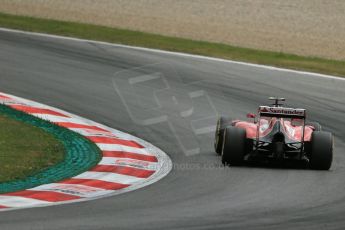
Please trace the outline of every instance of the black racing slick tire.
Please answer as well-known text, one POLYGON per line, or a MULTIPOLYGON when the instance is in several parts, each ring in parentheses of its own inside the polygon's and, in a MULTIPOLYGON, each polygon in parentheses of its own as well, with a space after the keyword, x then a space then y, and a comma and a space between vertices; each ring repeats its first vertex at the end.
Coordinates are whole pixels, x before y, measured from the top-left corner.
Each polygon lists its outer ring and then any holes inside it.
POLYGON ((223 116, 218 119, 215 134, 214 146, 215 152, 219 155, 220 155, 222 150, 223 142, 224 131, 226 127, 231 126, 232 120, 232 119, 228 117, 223 117, 223 116))
POLYGON ((331 133, 329 132, 319 131, 315 131, 312 133, 311 146, 310 163, 310 167, 311 169, 320 170, 329 170, 331 166, 333 158, 333 137, 331 133))
POLYGON ((306 122, 306 126, 307 125, 314 127, 314 131, 322 131, 322 126, 317 122, 306 122))
POLYGON ((246 130, 235 127, 230 126, 225 129, 224 133, 224 137, 222 150, 221 155, 222 163, 225 165, 229 164, 227 165, 237 166, 242 164, 244 159, 245 152, 246 146, 246 130))

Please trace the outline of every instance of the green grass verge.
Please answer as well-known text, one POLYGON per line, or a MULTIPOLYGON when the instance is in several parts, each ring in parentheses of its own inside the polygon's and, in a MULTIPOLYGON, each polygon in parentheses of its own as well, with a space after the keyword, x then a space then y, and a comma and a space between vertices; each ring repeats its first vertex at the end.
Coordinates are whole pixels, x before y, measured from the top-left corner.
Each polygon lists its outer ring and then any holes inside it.
POLYGON ((287 68, 328 74, 340 76, 345 76, 345 61, 341 61, 325 59, 313 57, 306 57, 289 54, 236 47, 228 45, 201 41, 195 41, 191 40, 133 31, 86 24, 53 20, 33 18, 32 17, 18 16, 0 13, 0 27, 4 27, 29 31, 46 33, 74 37, 116 43, 137 46, 188 53, 241 61, 287 68))
POLYGON ((63 160, 65 151, 63 144, 52 135, 39 128, 33 126, 19 121, 17 121, 4 115, 0 115, 0 183, 22 179, 30 175, 32 175, 63 160))
POLYGON ((2 149, 0 147, 0 165, 1 173, 4 178, 4 182, 0 182, 0 194, 5 193, 23 190, 45 184, 52 183, 76 176, 88 170, 96 165, 102 157, 101 152, 97 145, 81 135, 66 128, 61 127, 50 122, 11 108, 0 103, 0 112, 2 121, 0 128, 0 142, 2 149), (61 156, 56 157, 49 155, 58 153, 55 151, 63 152, 63 158, 61 161, 61 156), (37 167, 33 168, 32 160, 36 160, 35 164, 37 167), (45 162, 42 167, 38 167, 40 162, 45 162), (14 130, 11 125, 16 125, 14 130), (38 151, 43 154, 38 156, 38 151), (5 163, 9 166, 4 167, 5 163), (18 169, 17 166, 23 166, 18 169), (22 173, 18 174, 21 169, 22 173), (37 135, 33 132, 34 129, 37 135))

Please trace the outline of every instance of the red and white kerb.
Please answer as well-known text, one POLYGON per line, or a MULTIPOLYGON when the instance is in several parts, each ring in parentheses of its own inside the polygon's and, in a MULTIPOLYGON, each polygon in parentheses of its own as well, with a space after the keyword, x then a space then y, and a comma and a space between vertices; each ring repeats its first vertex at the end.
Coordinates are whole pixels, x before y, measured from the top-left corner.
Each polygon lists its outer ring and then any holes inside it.
POLYGON ((55 183, 46 184, 21 191, 4 194, 0 194, 0 210, 10 210, 14 208, 24 208, 57 204, 87 200, 118 194, 136 189, 154 183, 168 174, 172 166, 170 158, 163 152, 151 144, 145 141, 130 135, 69 113, 52 107, 3 93, 0 93, 0 103, 5 104, 17 110, 22 111, 79 133, 95 143, 102 150, 102 158, 96 166, 88 171, 74 177, 55 183))

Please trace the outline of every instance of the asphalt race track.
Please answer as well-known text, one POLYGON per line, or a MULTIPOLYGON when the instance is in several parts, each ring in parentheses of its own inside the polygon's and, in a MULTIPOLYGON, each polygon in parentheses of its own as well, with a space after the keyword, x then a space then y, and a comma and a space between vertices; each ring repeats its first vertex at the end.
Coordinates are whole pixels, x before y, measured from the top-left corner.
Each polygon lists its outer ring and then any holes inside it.
POLYGON ((159 147, 171 157, 175 167, 169 175, 153 185, 131 192, 120 195, 87 202, 41 208, 19 210, 0 213, 0 229, 70 230, 131 229, 320 229, 345 229, 345 170, 344 166, 345 134, 345 81, 231 63, 227 63, 84 42, 48 38, 5 32, 0 32, 0 91, 51 105, 117 129, 123 130, 146 140, 159 147), (218 114, 227 114, 234 118, 245 118, 246 112, 255 112, 258 105, 267 103, 267 96, 278 96, 287 97, 287 105, 306 108, 310 119, 319 121, 325 129, 335 134, 335 154, 331 171, 317 171, 266 166, 221 167, 219 158, 213 151, 213 128, 218 114))

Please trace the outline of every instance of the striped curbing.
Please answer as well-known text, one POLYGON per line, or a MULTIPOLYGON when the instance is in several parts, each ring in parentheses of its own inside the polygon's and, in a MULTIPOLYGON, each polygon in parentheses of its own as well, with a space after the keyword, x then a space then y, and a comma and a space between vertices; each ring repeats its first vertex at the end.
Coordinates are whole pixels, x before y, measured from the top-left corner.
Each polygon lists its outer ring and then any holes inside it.
POLYGON ((52 107, 4 93, 0 93, 0 102, 15 109, 32 115, 51 122, 59 126, 69 129, 82 135, 96 144, 102 153, 102 157, 96 166, 76 176, 54 183, 46 184, 20 191, 0 194, 0 209, 1 211, 42 206, 54 205, 88 200, 122 193, 134 190, 151 184, 161 179, 169 173, 172 167, 171 159, 158 148, 143 140, 122 132, 52 107))
MULTIPOLYGON (((96 165, 101 160, 101 152, 94 142, 77 133, 65 128, 23 112, 14 109, 0 103, 0 113, 12 119, 37 127, 54 136, 65 148, 65 152, 63 160, 52 166, 39 171, 24 178, 0 183, 0 194, 24 190, 44 184, 60 181, 66 178, 72 177, 90 169, 96 165)), ((1 158, 0 160, 0 166, 1 164, 1 158)))

